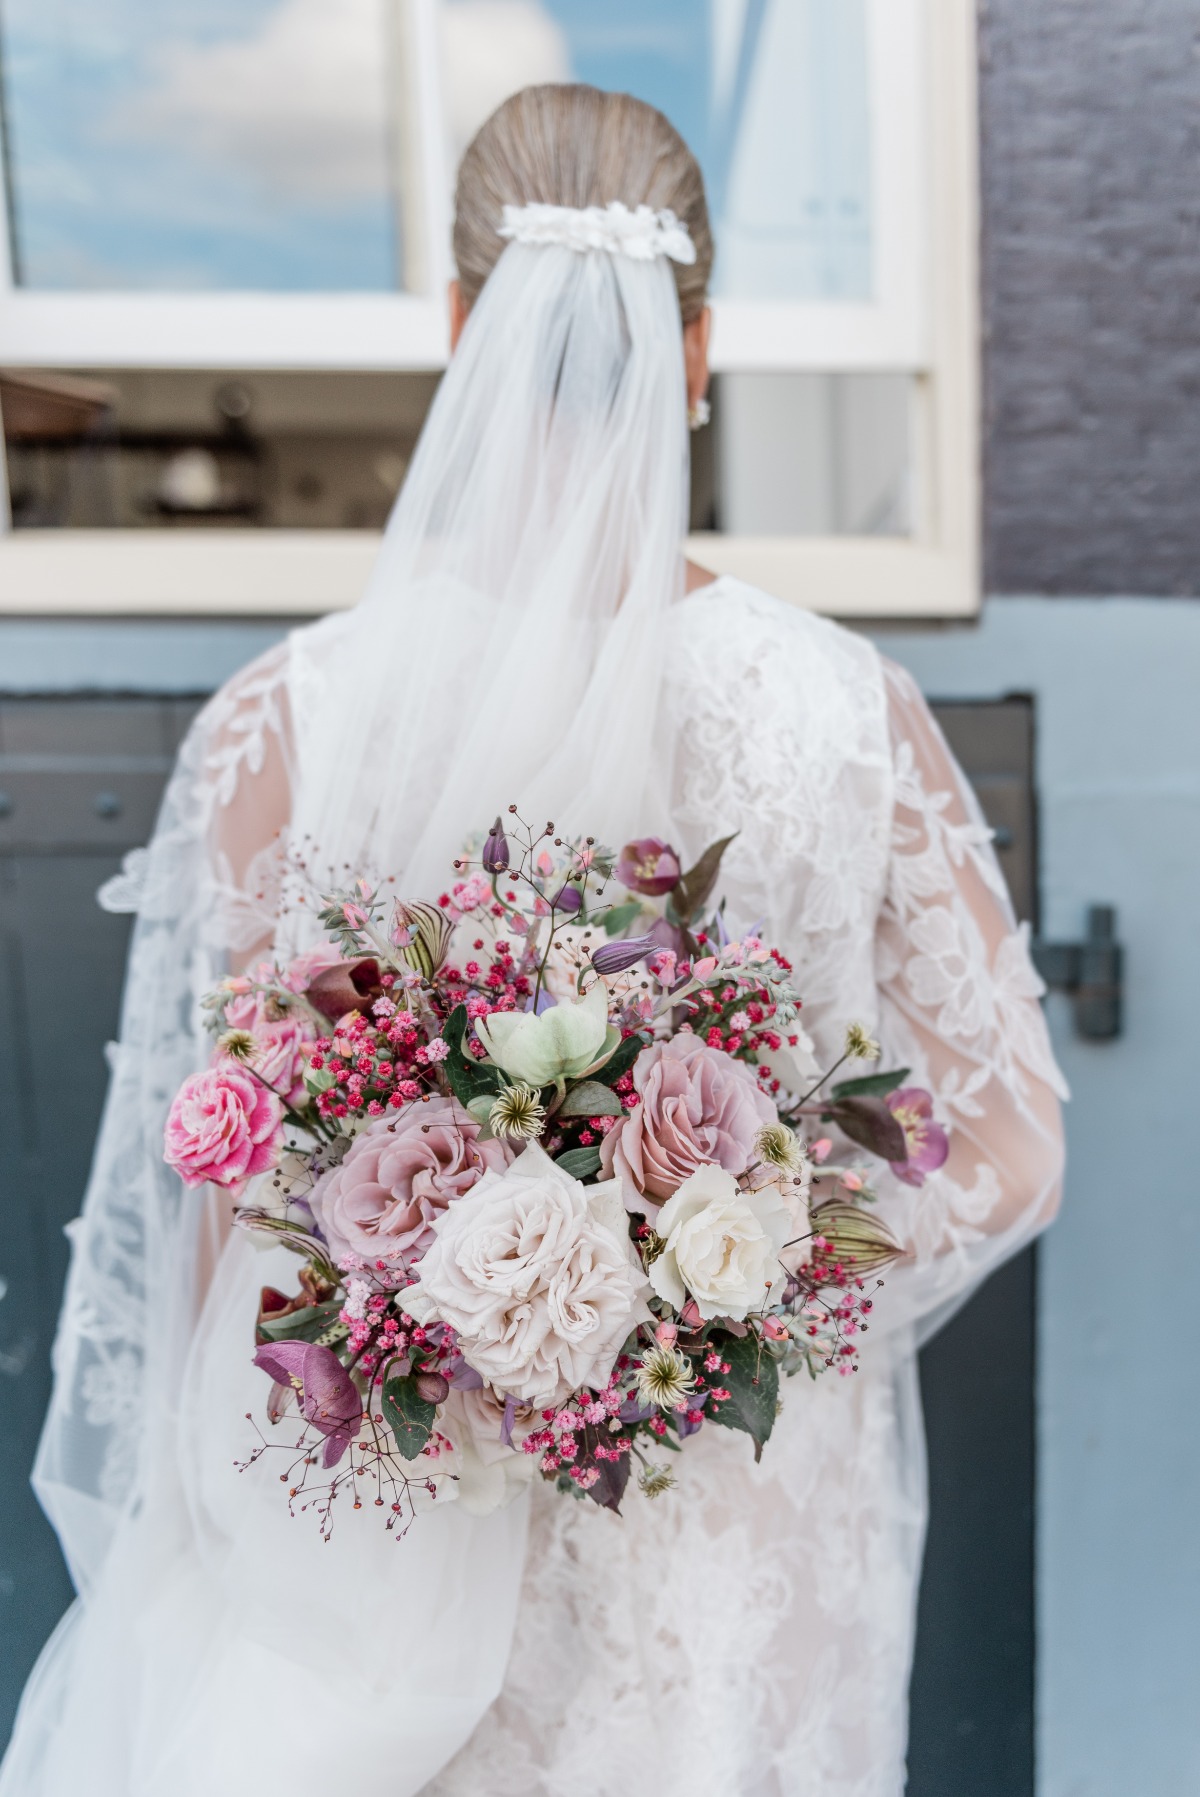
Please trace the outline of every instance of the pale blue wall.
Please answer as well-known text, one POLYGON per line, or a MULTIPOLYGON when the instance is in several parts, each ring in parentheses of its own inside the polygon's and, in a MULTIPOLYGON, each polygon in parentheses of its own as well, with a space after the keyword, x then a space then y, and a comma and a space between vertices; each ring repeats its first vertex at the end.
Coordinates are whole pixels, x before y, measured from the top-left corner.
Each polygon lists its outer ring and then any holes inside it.
MULTIPOLYGON (((1200 1786, 1200 1305, 1190 1283, 1200 1259, 1200 1192, 1190 1138, 1200 1131, 1195 1042, 1200 1031, 1200 604, 1178 600, 993 600, 978 627, 879 634, 880 646, 912 669, 929 696, 948 699, 1033 691, 1037 702, 1044 928, 1055 937, 1075 936, 1089 902, 1115 902, 1128 961, 1127 1033, 1114 1045, 1087 1045, 1074 1039, 1065 1000, 1049 1004, 1056 1042, 1075 1097, 1069 1113, 1070 1167, 1064 1215, 1043 1244, 1040 1303, 1039 1678, 1039 1797, 1190 1797, 1200 1786)), ((281 623, 110 622, 101 624, 0 622, 0 686, 12 690, 112 688, 185 691, 209 688, 282 633, 281 623)))
POLYGON ((1088 1045, 1073 1038, 1065 1000, 1051 999, 1051 1024, 1074 1098, 1068 1114, 1069 1174, 1063 1215, 1043 1243, 1041 1259, 1038 1708, 1039 1797, 1189 1797, 1200 1790, 1200 1303, 1192 1283, 1200 1269, 1200 1197, 1196 1042, 1200 1028, 1200 604, 1185 601, 1007 599, 990 603, 980 629, 880 636, 880 647, 910 668, 931 697, 990 697, 1014 690, 1036 693, 1044 926, 1056 938, 1077 935, 1088 902, 1115 902, 1127 955, 1127 1032, 1114 1045, 1088 1045))

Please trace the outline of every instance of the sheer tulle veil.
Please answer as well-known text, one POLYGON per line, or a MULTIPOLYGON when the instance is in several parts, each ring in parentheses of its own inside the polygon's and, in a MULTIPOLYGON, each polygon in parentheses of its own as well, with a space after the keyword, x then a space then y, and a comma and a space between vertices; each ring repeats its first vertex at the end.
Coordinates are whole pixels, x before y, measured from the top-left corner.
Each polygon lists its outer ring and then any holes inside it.
POLYGON ((354 613, 295 639, 292 665, 298 771, 295 829, 316 843, 322 861, 395 873, 415 892, 442 880, 467 827, 488 824, 480 810, 520 799, 524 812, 611 839, 637 822, 661 824, 666 804, 663 758, 653 754, 670 603, 682 590, 688 463, 682 326, 668 254, 692 256, 687 234, 671 219, 617 207, 584 213, 536 206, 512 212, 514 235, 480 294, 439 391, 365 597, 354 613))
MULTIPOLYGON (((259 1789, 265 1777, 314 1779, 314 1745, 279 1741, 261 1758, 262 1665, 287 1680, 292 1703, 357 1708, 355 1680, 379 1675, 352 1647, 388 1635, 395 1599, 362 1529, 343 1528, 329 1557, 288 1522, 275 1481, 232 1476, 228 1423, 262 1400, 245 1342, 257 1284, 295 1275, 233 1241, 213 1276, 215 1207, 183 1193, 162 1162, 162 1123, 173 1088, 208 1056, 198 998, 257 939, 220 848, 220 819, 242 769, 261 761, 264 729, 287 746, 291 849, 315 868, 392 876, 413 895, 441 892, 466 835, 514 800, 525 815, 612 840, 667 824, 671 771, 662 697, 670 672, 667 614, 682 591, 688 472, 683 326, 671 259, 692 260, 689 236, 670 212, 608 207, 506 207, 502 248, 441 384, 363 599, 355 610, 295 633, 273 670, 212 702, 183 748, 154 840, 107 893, 111 908, 138 910, 114 1072, 55 1347, 56 1386, 37 1461, 36 1483, 86 1601, 69 1616, 32 1679, 0 1789, 8 1794, 259 1789), (308 1651, 285 1616, 296 1588, 320 1580, 325 1630, 342 1638, 344 1694, 334 1689, 319 1641, 308 1651), (173 1599, 157 1609, 149 1596, 157 1580, 173 1599)), ((402 1618, 422 1640, 424 1674, 409 1691, 411 1763, 400 1769, 381 1751, 376 1785, 362 1738, 363 1791, 415 1792, 468 1734, 502 1679, 523 1561, 524 1502, 490 1518, 434 1515, 407 1542, 402 1618)), ((285 904, 275 946, 291 951, 313 935, 312 907, 285 904)))

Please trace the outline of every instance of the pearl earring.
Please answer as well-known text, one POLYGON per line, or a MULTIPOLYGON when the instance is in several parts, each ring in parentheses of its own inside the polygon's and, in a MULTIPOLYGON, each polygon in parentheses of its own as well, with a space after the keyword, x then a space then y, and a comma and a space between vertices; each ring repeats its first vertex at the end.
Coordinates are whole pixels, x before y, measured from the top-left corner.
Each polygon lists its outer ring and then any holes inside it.
POLYGON ((694 432, 706 426, 711 421, 711 407, 709 401, 702 397, 692 406, 688 408, 687 418, 689 429, 694 432))

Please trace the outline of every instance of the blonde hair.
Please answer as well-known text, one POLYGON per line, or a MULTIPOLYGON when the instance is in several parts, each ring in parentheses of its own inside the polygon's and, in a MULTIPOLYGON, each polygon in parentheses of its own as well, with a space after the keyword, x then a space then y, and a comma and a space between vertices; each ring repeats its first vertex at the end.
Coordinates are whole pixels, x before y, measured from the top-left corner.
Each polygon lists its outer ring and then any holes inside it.
POLYGON ((543 203, 581 208, 619 201, 632 208, 645 203, 656 210, 671 209, 686 226, 697 251, 694 265, 672 263, 684 323, 696 319, 705 304, 714 251, 702 175, 693 153, 665 116, 650 105, 625 94, 605 92, 582 84, 529 86, 508 98, 483 124, 463 156, 457 176, 453 244, 462 296, 472 306, 506 244, 497 234, 505 204, 543 203))

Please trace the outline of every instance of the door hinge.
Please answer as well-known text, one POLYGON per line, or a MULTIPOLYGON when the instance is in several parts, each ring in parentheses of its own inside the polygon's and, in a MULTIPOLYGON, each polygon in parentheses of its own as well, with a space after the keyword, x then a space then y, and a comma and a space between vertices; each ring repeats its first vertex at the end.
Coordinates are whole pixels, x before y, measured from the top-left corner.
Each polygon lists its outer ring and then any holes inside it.
POLYGON ((1087 910, 1087 935, 1082 942, 1056 943, 1034 940, 1032 953, 1036 969, 1049 988, 1066 992, 1071 998, 1077 1035, 1092 1041, 1109 1041, 1121 1036, 1123 1024, 1123 948, 1116 938, 1116 911, 1114 906, 1094 905, 1087 910))

